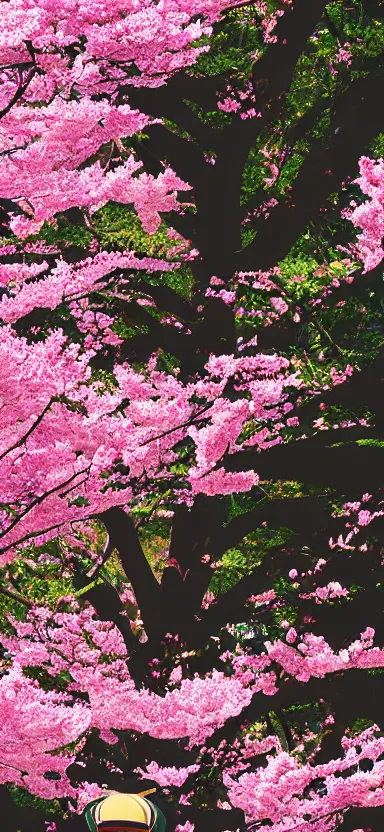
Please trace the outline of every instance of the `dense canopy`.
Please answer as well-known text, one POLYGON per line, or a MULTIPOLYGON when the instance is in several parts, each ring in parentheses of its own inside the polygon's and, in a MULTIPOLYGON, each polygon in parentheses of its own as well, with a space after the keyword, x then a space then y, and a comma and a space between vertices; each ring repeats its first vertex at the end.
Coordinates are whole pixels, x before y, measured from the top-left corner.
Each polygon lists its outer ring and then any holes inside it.
POLYGON ((138 793, 156 786, 153 801, 165 815, 169 832, 267 830, 274 832, 379 832, 384 820, 383 434, 384 330, 383 322, 384 152, 384 6, 382 0, 158 0, 2 0, 0 26, 0 803, 8 832, 82 832, 84 807, 109 790, 138 793))

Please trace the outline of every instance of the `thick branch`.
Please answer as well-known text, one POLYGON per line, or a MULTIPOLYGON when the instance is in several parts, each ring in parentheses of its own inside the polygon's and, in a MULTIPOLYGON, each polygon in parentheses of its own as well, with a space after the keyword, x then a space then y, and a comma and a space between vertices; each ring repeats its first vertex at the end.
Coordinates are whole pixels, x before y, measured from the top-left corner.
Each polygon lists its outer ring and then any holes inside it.
POLYGON ((166 118, 176 123, 209 148, 214 136, 214 131, 202 123, 194 112, 184 103, 187 99, 196 102, 206 111, 211 111, 215 109, 217 101, 216 96, 217 89, 220 84, 220 77, 214 76, 194 77, 182 71, 170 78, 164 86, 154 89, 142 87, 136 88, 129 86, 120 86, 120 95, 128 94, 131 105, 155 117, 166 118))
POLYGON ((192 184, 197 180, 209 175, 211 166, 205 161, 203 153, 196 144, 191 141, 187 141, 165 127, 161 125, 154 125, 146 128, 146 132, 149 136, 144 145, 144 149, 152 153, 154 157, 162 161, 167 160, 171 165, 183 179, 192 184))
POLYGON ((147 561, 139 541, 138 536, 131 518, 121 509, 114 506, 99 516, 107 529, 111 543, 118 551, 123 568, 128 579, 132 586, 141 612, 145 630, 149 638, 154 638, 158 634, 160 610, 160 587, 147 561))
POLYGON ((337 438, 333 431, 320 442, 317 437, 288 444, 277 446, 259 454, 253 451, 243 451, 228 458, 224 463, 227 471, 236 471, 254 469, 262 480, 292 480, 310 483, 321 487, 334 488, 351 496, 352 492, 358 496, 365 492, 382 486, 383 478, 384 447, 359 446, 356 442, 331 447, 332 442, 348 442, 348 429, 339 430, 337 438))
MULTIPOLYGON (((303 705, 317 702, 321 699, 330 704, 336 721, 340 723, 340 727, 352 725, 357 718, 367 718, 376 722, 379 726, 382 721, 382 704, 384 692, 384 674, 367 677, 367 670, 348 670, 341 674, 329 674, 323 679, 313 678, 307 683, 299 682, 295 679, 291 678, 282 684, 277 694, 272 699, 260 692, 254 694, 251 704, 242 711, 240 715, 227 721, 226 725, 216 731, 210 740, 216 748, 223 738, 232 741, 235 737, 241 726, 247 723, 253 723, 267 714, 271 707, 271 700, 275 711, 285 711, 295 705, 303 705)), ((340 757, 343 750, 340 748, 340 757)))
POLYGON ((341 828, 342 832, 356 832, 357 829, 368 829, 372 832, 382 832, 384 825, 384 806, 372 806, 370 807, 356 807, 352 808, 347 812, 341 828))
MULTIPOLYGON (((382 432, 382 408, 384 385, 384 351, 376 359, 360 371, 353 374, 352 378, 328 391, 321 392, 321 400, 328 407, 340 406, 350 408, 365 408, 375 414, 375 420, 378 430, 382 432)), ((299 415, 300 420, 309 424, 318 412, 320 398, 316 397, 310 402, 294 411, 299 415)), ((353 429, 343 430, 338 433, 341 441, 345 441, 353 429)), ((373 432, 369 434, 367 428, 367 437, 379 438, 373 432)))
POLYGON ((205 554, 209 552, 209 542, 211 536, 218 533, 227 516, 226 502, 221 499, 198 495, 191 510, 181 505, 176 508, 172 529, 170 552, 171 563, 176 563, 165 569, 162 577, 161 588, 163 599, 164 620, 169 631, 187 634, 194 626, 196 613, 200 608, 201 602, 210 582, 212 573, 210 565, 203 560, 205 554))
POLYGON ((262 107, 269 107, 273 111, 266 114, 269 122, 271 118, 275 119, 280 111, 284 101, 283 95, 288 92, 297 62, 309 38, 323 14, 327 4, 327 0, 312 0, 311 4, 303 0, 295 0, 292 8, 287 10, 279 21, 274 31, 277 41, 269 46, 263 58, 255 63, 252 75, 252 80, 254 88, 261 98, 262 107))
POLYGON ((289 200, 276 206, 263 226, 262 231, 238 257, 237 269, 269 269, 288 254, 292 246, 305 230, 310 222, 315 219, 329 196, 340 188, 341 184, 356 168, 358 158, 372 139, 379 133, 383 126, 383 118, 382 113, 375 103, 382 96, 384 88, 383 73, 379 71, 374 75, 354 81, 345 93, 337 101, 331 123, 331 138, 328 146, 324 148, 314 147, 303 164, 291 190, 289 200))
POLYGON ((140 281, 134 286, 140 291, 142 291, 152 297, 158 308, 169 312, 187 321, 194 321, 196 318, 196 314, 193 308, 189 302, 170 287, 166 285, 152 285, 145 281, 140 281))
POLYGON ((276 500, 271 500, 268 504, 264 501, 261 505, 250 511, 235 517, 211 539, 209 551, 217 558, 236 545, 247 535, 259 527, 261 523, 266 522, 277 529, 283 526, 291 529, 296 533, 305 534, 309 538, 318 531, 320 523, 324 523, 325 515, 324 508, 318 496, 310 497, 276 500))
POLYGON ((111 584, 105 583, 93 586, 86 594, 87 598, 95 609, 100 619, 104 621, 112 621, 120 631, 123 637, 128 653, 137 648, 137 640, 133 634, 128 617, 121 616, 121 613, 124 609, 117 592, 111 584))

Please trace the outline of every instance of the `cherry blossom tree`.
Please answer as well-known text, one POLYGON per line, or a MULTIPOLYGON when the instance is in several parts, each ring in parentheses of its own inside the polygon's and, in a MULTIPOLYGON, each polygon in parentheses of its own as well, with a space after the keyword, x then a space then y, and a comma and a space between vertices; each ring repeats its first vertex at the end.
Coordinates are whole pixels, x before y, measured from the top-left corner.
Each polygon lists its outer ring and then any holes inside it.
MULTIPOLYGON (((0 592, 24 606, 27 615, 8 617, 2 641, 0 761, 1 801, 11 830, 30 829, 82 830, 84 805, 108 789, 137 791, 158 785, 158 800, 172 829, 274 829, 278 832, 379 829, 383 816, 384 739, 380 731, 384 655, 381 594, 382 550, 382 355, 354 366, 322 326, 319 315, 381 288, 383 163, 365 155, 381 131, 382 55, 371 44, 365 56, 353 28, 357 3, 293 0, 249 3, 220 0, 146 0, 96 3, 8 0, 0 23, 0 197, 2 208, 0 368, 1 569, 9 575, 15 560, 27 564, 30 551, 49 560, 52 545, 63 546, 73 590, 52 605, 32 602, 5 582, 0 592), (168 246, 162 256, 103 249, 96 220, 110 203, 132 209, 148 236, 167 224, 168 246), (303 275, 284 271, 284 262, 301 239, 322 232, 342 210, 341 261, 321 260, 309 298, 300 294, 303 275), (296 88, 313 51, 323 73, 321 32, 332 40, 327 67, 328 94, 310 100, 303 113, 292 110, 296 88), (227 552, 280 529, 243 576, 222 593, 212 592, 227 552), (229 26, 253 35, 242 49, 245 71, 231 65, 218 75, 208 64, 213 39, 229 26), (170 524, 161 578, 152 570, 143 547, 142 529, 161 511, 170 524), (314 370, 304 341, 310 326, 332 341, 333 359, 321 372, 314 370), (55 803, 55 813, 13 804, 8 785, 55 803), (82 246, 49 243, 62 219, 84 233, 82 246), (123 590, 104 578, 103 568, 116 552, 125 583, 123 590), (256 152, 260 177, 245 200, 243 187, 256 152), (301 161, 290 186, 283 183, 291 158, 301 161), (179 275, 190 288, 184 295, 170 285, 179 275), (238 624, 246 624, 248 640, 239 636, 238 624)), ((361 12, 380 28, 383 14, 379 0, 366 1, 361 12)))

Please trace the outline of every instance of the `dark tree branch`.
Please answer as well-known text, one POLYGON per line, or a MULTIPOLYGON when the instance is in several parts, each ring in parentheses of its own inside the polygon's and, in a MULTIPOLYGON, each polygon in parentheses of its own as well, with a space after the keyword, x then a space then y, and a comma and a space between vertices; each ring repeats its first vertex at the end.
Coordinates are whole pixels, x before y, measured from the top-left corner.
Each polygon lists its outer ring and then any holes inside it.
POLYGON ((205 302, 204 312, 195 323, 191 322, 192 335, 181 334, 173 325, 166 326, 144 311, 140 306, 130 303, 129 312, 134 314, 139 322, 145 324, 150 329, 150 333, 140 334, 126 340, 121 348, 121 354, 125 357, 134 357, 139 361, 147 360, 159 347, 179 359, 182 372, 182 378, 185 379, 197 372, 202 372, 210 353, 217 355, 224 351, 232 354, 235 348, 235 328, 233 311, 219 298, 209 298, 205 302))
POLYGON ((191 304, 174 290, 166 285, 153 285, 143 280, 135 284, 134 288, 144 292, 152 297, 158 308, 166 311, 179 317, 185 321, 194 321, 196 318, 196 313, 191 304))
POLYGON ((343 493, 360 495, 366 491, 381 487, 383 483, 382 467, 384 460, 384 447, 360 446, 353 442, 336 447, 331 447, 332 441, 348 442, 348 428, 339 431, 337 438, 332 430, 332 436, 326 437, 323 443, 310 439, 285 445, 277 446, 259 454, 252 451, 244 451, 234 455, 224 462, 226 470, 233 471, 255 469, 262 480, 284 480, 306 482, 327 488, 334 488, 343 493))
POLYGON ((203 560, 204 555, 208 554, 210 535, 219 531, 227 516, 227 503, 219 498, 208 498, 203 495, 198 495, 191 510, 183 506, 177 506, 173 521, 170 551, 170 565, 164 571, 161 584, 165 625, 169 631, 186 635, 194 625, 195 620, 194 616, 210 583, 212 572, 210 565, 203 560))
POLYGON ((0 112, 0 119, 4 117, 9 113, 12 108, 22 97, 26 91, 34 76, 43 73, 43 70, 39 69, 35 64, 30 71, 25 81, 20 80, 19 86, 14 94, 8 103, 0 112))
MULTIPOLYGON (((323 447, 311 444, 311 440, 301 440, 299 449, 290 445, 281 445, 281 454, 273 453, 274 449, 264 452, 257 457, 246 452, 240 453, 224 464, 228 471, 247 470, 251 468, 257 471, 262 480, 292 480, 311 483, 324 488, 335 488, 343 494, 361 495, 365 491, 381 487, 383 483, 382 467, 384 460, 384 449, 380 447, 360 446, 355 443, 347 444, 337 447, 323 447)), ((345 443, 348 437, 344 437, 345 443)))
POLYGON ((262 107, 272 108, 267 117, 268 121, 277 117, 280 112, 284 102, 284 97, 290 87, 294 70, 308 40, 325 11, 327 4, 326 0, 314 0, 309 4, 304 0, 296 0, 291 8, 286 11, 275 27, 274 34, 277 38, 276 42, 270 45, 262 58, 255 63, 252 74, 252 80, 255 92, 261 96, 262 107))
POLYGON ((60 816, 56 814, 51 814, 47 817, 47 811, 28 806, 19 806, 15 804, 6 786, 0 786, 0 809, 1 817, 6 819, 6 826, 4 826, 4 832, 20 832, 21 829, 28 829, 28 832, 45 832, 47 827, 46 823, 48 818, 56 823, 57 832, 84 832, 84 818, 74 815, 69 820, 65 820, 60 816))
POLYGON ((342 832, 355 832, 358 828, 370 830, 370 832, 381 832, 384 827, 384 806, 374 806, 372 807, 354 807, 348 810, 343 820, 341 828, 342 832))
POLYGON ((285 143, 292 147, 310 131, 314 128, 315 124, 324 113, 333 106, 333 102, 328 98, 319 98, 289 130, 285 137, 285 143))
POLYGON ((180 100, 196 100, 207 110, 217 108, 216 92, 223 80, 214 76, 207 78, 193 78, 184 73, 179 73, 167 82, 167 86, 156 91, 121 87, 121 95, 128 91, 131 102, 154 115, 166 115, 180 124, 203 142, 208 141, 207 149, 212 146, 218 153, 214 167, 204 163, 202 154, 195 145, 158 126, 151 127, 150 131, 157 140, 153 142, 152 154, 166 154, 174 167, 185 178, 191 177, 194 185, 194 194, 198 212, 195 222, 196 231, 194 241, 201 254, 200 261, 192 266, 196 280, 206 286, 213 273, 225 278, 234 272, 234 252, 241 248, 240 225, 241 219, 240 194, 243 171, 249 152, 261 130, 277 116, 283 106, 285 94, 289 89, 296 63, 311 33, 324 12, 327 0, 313 0, 310 4, 303 0, 296 0, 292 9, 287 10, 276 26, 277 42, 269 46, 264 56, 254 65, 252 79, 258 100, 256 105, 263 113, 263 119, 244 121, 235 115, 230 126, 221 132, 211 130, 201 123, 188 107, 180 107, 180 100))
POLYGON ((342 34, 337 28, 329 15, 327 10, 326 9, 324 16, 326 26, 329 31, 333 35, 339 45, 341 43, 343 35, 342 34))
POLYGON ((112 621, 120 631, 123 637, 125 645, 129 654, 136 650, 138 642, 131 629, 129 619, 121 614, 124 609, 117 591, 111 584, 104 582, 103 584, 97 585, 84 594, 95 609, 100 619, 104 621, 112 621))
MULTIPOLYGON (((325 403, 327 407, 365 408, 375 414, 376 429, 366 429, 366 437, 379 438, 383 428, 382 405, 384 386, 384 351, 375 360, 361 370, 354 373, 352 378, 328 391, 321 391, 321 401, 325 403)), ((308 403, 296 409, 295 415, 299 415, 302 424, 310 424, 318 413, 320 397, 316 396, 308 403)), ((350 431, 356 432, 355 427, 338 432, 341 441, 346 441, 347 437, 353 435, 350 431)))
POLYGON ((1 594, 31 609, 34 605, 34 602, 33 602, 16 592, 5 587, 0 586, 0 594, 1 594))
POLYGON ((220 558, 223 554, 241 541, 264 522, 276 529, 282 526, 293 529, 294 533, 300 532, 310 537, 318 532, 320 523, 324 523, 326 516, 325 507, 318 496, 297 498, 278 500, 272 500, 268 503, 263 502, 253 510, 235 517, 213 537, 211 538, 209 551, 213 554, 215 559, 220 558))
POLYGON ((21 65, 19 67, 19 84, 17 90, 4 108, 0 112, 0 119, 7 115, 12 108, 23 96, 35 75, 45 75, 44 70, 36 65, 35 52, 31 41, 26 39, 25 44, 31 57, 32 67, 24 82, 21 65))
POLYGON ((149 639, 157 638, 159 626, 160 610, 160 587, 147 561, 139 541, 138 536, 131 518, 121 509, 114 506, 101 514, 100 518, 106 527, 112 545, 117 549, 123 568, 128 579, 131 584, 141 612, 145 630, 149 639))
POLYGON ((367 297, 368 291, 374 291, 377 296, 382 295, 384 291, 383 270, 383 266, 381 265, 366 274, 361 274, 356 276, 352 284, 342 283, 339 288, 333 289, 331 296, 323 301, 326 309, 335 307, 339 303, 350 298, 356 298, 361 300, 367 297))
POLYGON ((132 106, 155 117, 166 118, 179 125, 191 135, 209 148, 214 140, 214 131, 202 123, 196 114, 184 103, 189 100, 195 102, 206 111, 211 111, 216 108, 217 100, 216 96, 218 85, 223 84, 224 80, 216 76, 194 77, 183 71, 171 77, 163 87, 152 89, 143 87, 137 88, 130 86, 120 86, 119 91, 120 96, 127 95, 132 106))
MULTIPOLYGON (((379 725, 382 721, 382 703, 384 692, 384 675, 380 674, 370 677, 371 684, 367 685, 366 670, 354 669, 343 673, 329 674, 324 679, 312 678, 309 682, 303 683, 291 678, 281 684, 278 693, 273 696, 273 710, 287 713, 287 709, 295 705, 304 705, 318 702, 321 698, 330 705, 336 721, 342 727, 352 725, 357 718, 369 718, 379 725)), ((271 707, 271 698, 258 691, 253 697, 251 704, 242 711, 240 715, 227 721, 226 725, 216 731, 209 742, 216 747, 225 738, 229 742, 233 741, 242 724, 253 723, 266 715, 271 707)), ((342 754, 341 747, 337 753, 342 754)))
POLYGON ((330 194, 338 191, 342 183, 356 167, 359 156, 364 150, 369 142, 379 133, 383 126, 383 118, 380 109, 374 106, 377 99, 382 96, 384 88, 384 79, 381 70, 373 75, 353 82, 345 93, 337 100, 331 121, 330 142, 326 148, 315 146, 303 163, 290 193, 290 198, 276 206, 264 224, 261 233, 238 255, 237 269, 268 269, 288 254, 292 246, 307 227, 311 220, 315 220, 330 194))
POLYGON ((166 159, 183 179, 191 184, 209 175, 211 167, 205 160, 203 153, 195 143, 181 138, 175 133, 163 126, 157 124, 146 128, 146 132, 149 136, 144 145, 144 149, 151 152, 153 156, 163 163, 166 159))
POLYGON ((237 115, 233 117, 232 124, 221 133, 216 162, 209 178, 194 189, 199 222, 196 244, 204 260, 203 273, 195 275, 206 285, 213 273, 225 279, 234 273, 236 260, 233 254, 241 249, 240 225, 242 216, 240 197, 243 172, 249 153, 261 131, 278 116, 284 104, 284 98, 289 89, 295 67, 308 38, 322 15, 326 4, 325 0, 315 0, 309 4, 304 0, 296 0, 292 9, 287 10, 276 26, 275 31, 277 42, 269 46, 265 54, 254 66, 251 78, 257 98, 256 108, 263 113, 263 118, 243 121, 237 115))

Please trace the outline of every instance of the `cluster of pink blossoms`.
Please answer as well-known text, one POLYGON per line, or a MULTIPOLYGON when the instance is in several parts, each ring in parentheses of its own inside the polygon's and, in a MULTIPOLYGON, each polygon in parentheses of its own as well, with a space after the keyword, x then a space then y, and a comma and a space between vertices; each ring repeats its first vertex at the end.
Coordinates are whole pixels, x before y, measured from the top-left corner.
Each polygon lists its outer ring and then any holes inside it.
MULTIPOLYGON (((60 330, 32 344, 17 336, 9 326, 0 330, 0 351, 3 373, 0 383, 2 400, 0 453, 3 563, 14 556, 14 547, 33 536, 42 542, 64 524, 85 518, 115 505, 128 504, 130 497, 130 477, 166 476, 169 465, 175 460, 174 444, 188 436, 194 443, 194 459, 187 475, 192 493, 221 494, 247 490, 259 481, 256 471, 226 473, 219 463, 225 452, 235 453, 243 447, 240 439, 244 426, 255 419, 279 419, 287 388, 299 383, 287 360, 261 354, 253 357, 212 356, 206 364, 206 378, 185 385, 174 376, 156 370, 156 358, 146 374, 135 371, 126 364, 114 366, 115 387, 110 391, 103 382, 92 382, 89 361, 95 350, 81 351, 79 345, 69 345, 60 330), (223 393, 230 377, 248 390, 249 397, 232 402, 223 393), (119 459, 130 470, 128 479, 115 472, 114 466, 119 459), (203 409, 191 401, 196 394, 207 403, 203 409), (126 485, 125 492, 114 489, 115 481, 126 485), (109 484, 106 490, 105 474, 109 474, 109 484), (14 420, 15 407, 18 412, 18 421, 14 420), (124 401, 124 414, 118 411, 124 401)), ((262 447, 265 436, 261 433, 259 441, 262 447)))
MULTIPOLYGON (((50 270, 48 264, 1 264, 0 341, 0 503, 1 566, 11 560, 25 541, 45 542, 61 528, 68 538, 74 524, 115 505, 129 505, 134 479, 145 492, 145 480, 170 479, 178 442, 191 441, 190 464, 182 484, 190 501, 198 494, 219 495, 249 490, 260 481, 256 470, 227 473, 221 459, 248 446, 262 451, 281 441, 280 430, 298 425, 287 391, 302 384, 287 359, 275 355, 207 356, 204 377, 185 384, 173 373, 159 372, 155 356, 143 372, 116 361, 110 385, 93 379, 89 364, 103 343, 118 347, 122 340, 113 331, 114 317, 89 309, 88 294, 107 285, 109 274, 120 271, 120 289, 128 271, 168 271, 171 256, 194 257, 182 240, 164 260, 97 251, 97 240, 88 259, 72 266, 60 258, 50 270), (31 343, 12 327, 35 309, 55 309, 65 301, 83 337, 82 346, 70 343, 59 329, 31 343), (230 381, 243 396, 234 401, 224 393, 230 381)), ((4 6, 0 32, 0 110, 0 198, 12 199, 24 213, 12 217, 11 228, 20 240, 37 233, 59 213, 79 207, 90 229, 94 213, 111 200, 134 207, 145 231, 152 234, 160 227, 161 214, 181 210, 178 194, 192 189, 167 164, 157 177, 145 173, 131 149, 130 139, 156 121, 117 98, 118 85, 160 87, 175 70, 190 66, 208 47, 200 42, 227 7, 227 0, 101 0, 96 5, 77 0, 9 0, 4 6), (20 85, 21 63, 31 72, 22 96, 10 107, 20 85), (127 77, 123 67, 139 72, 127 77), (111 102, 99 98, 106 91, 111 102)), ((26 622, 12 621, 17 636, 2 636, 2 644, 12 655, 1 680, 0 783, 15 783, 48 800, 64 796, 78 800, 78 809, 102 791, 94 782, 75 790, 66 773, 93 728, 107 743, 116 743, 116 730, 137 731, 162 739, 188 738, 191 747, 201 744, 230 718, 240 714, 256 693, 271 697, 278 691, 275 665, 300 682, 353 668, 383 668, 384 650, 373 646, 374 629, 368 627, 350 647, 335 653, 322 637, 301 636, 288 624, 286 641, 267 642, 261 657, 240 652, 231 658, 231 676, 216 670, 204 678, 184 679, 181 664, 172 671, 165 697, 135 687, 127 668, 125 644, 116 626, 97 620, 89 606, 73 614, 34 608, 26 622), (48 693, 23 673, 24 668, 43 667, 53 677, 65 670, 72 677, 66 694, 48 693), (77 702, 76 693, 89 697, 77 702), (75 751, 64 750, 75 742, 75 751)), ((248 821, 272 820, 276 832, 330 832, 336 816, 354 802, 366 807, 383 804, 383 742, 372 729, 353 740, 344 739, 344 757, 321 766, 300 765, 299 758, 284 752, 276 738, 245 739, 240 759, 223 773, 231 804, 244 810, 248 821), (368 756, 373 768, 341 780, 335 776, 368 756), (253 773, 247 769, 254 756, 270 752, 267 768, 253 773), (314 777, 323 778, 327 794, 303 795, 314 777)), ((237 274, 231 287, 213 276, 208 293, 233 307, 238 318, 255 317, 269 325, 290 309, 272 272, 237 274), (237 303, 237 292, 245 287, 270 293, 261 309, 246 309, 237 303)), ((383 164, 362 159, 360 185, 371 201, 353 211, 351 221, 363 231, 358 240, 366 271, 383 258, 383 164)), ((149 762, 138 772, 164 786, 181 787, 200 764, 177 769, 149 762)), ((217 104, 225 112, 239 112, 242 119, 258 117, 257 100, 250 85, 217 104)), ((271 14, 266 3, 258 2, 265 42, 275 42, 274 28, 284 9, 271 14)), ((347 590, 334 581, 314 591, 318 602, 346 595, 347 590)), ((267 186, 274 183, 280 170, 266 150, 267 186)), ((357 527, 364 527, 384 512, 358 511, 357 527)), ((53 254, 43 242, 25 245, 25 254, 53 254)), ((275 601, 274 589, 250 598, 255 605, 275 601)), ((333 386, 345 382, 353 369, 348 366, 343 373, 331 372, 333 386)), ((255 338, 239 346, 239 353, 258 344, 255 338)), ((349 53, 340 49, 336 60, 349 63, 349 53)), ((136 604, 129 587, 121 598, 136 604)), ((179 832, 194 832, 189 821, 179 832)), ((176 317, 164 320, 179 327, 176 317)), ((207 592, 203 608, 213 599, 207 592)))
POLYGON ((346 210, 345 215, 357 229, 362 229, 357 238, 357 252, 363 262, 365 273, 376 267, 382 260, 384 256, 384 250, 382 244, 384 233, 384 159, 374 160, 367 157, 362 157, 359 162, 360 176, 356 181, 363 193, 370 198, 361 204, 351 203, 350 209, 346 210))
POLYGON ((344 810, 352 804, 366 807, 382 805, 384 795, 383 783, 384 765, 383 755, 384 738, 375 736, 378 726, 373 727, 350 739, 345 737, 343 741, 344 756, 323 765, 300 764, 298 758, 285 752, 269 757, 267 767, 241 774, 236 780, 228 773, 223 774, 223 780, 229 791, 229 796, 232 804, 244 810, 248 822, 260 821, 258 828, 264 830, 270 828, 269 818, 273 823, 274 832, 287 832, 298 829, 302 832, 325 832, 336 828, 344 810), (364 759, 372 761, 371 771, 359 770, 359 762, 364 759), (354 765, 357 770, 347 778, 339 777, 342 772, 354 765), (308 797, 302 796, 305 789, 308 797), (321 783, 321 789, 316 788, 321 783))
MULTIPOLYGON (((53 613, 44 608, 34 608, 25 623, 11 619, 17 636, 2 636, 2 643, 12 656, 12 663, 0 685, 1 703, 7 714, 1 733, 2 758, 0 768, 1 783, 15 782, 48 799, 64 795, 79 800, 79 806, 97 790, 95 784, 85 784, 78 791, 71 786, 65 771, 74 759, 74 753, 57 750, 77 740, 76 751, 80 750, 90 728, 98 728, 103 739, 112 744, 118 740, 112 729, 140 731, 159 738, 189 737, 189 747, 200 745, 200 760, 206 751, 204 744, 214 730, 245 708, 258 690, 271 697, 277 691, 275 673, 265 671, 273 661, 293 677, 302 681, 351 668, 384 666, 383 650, 373 646, 374 630, 368 627, 348 649, 335 654, 324 640, 307 634, 296 649, 278 641, 266 644, 267 652, 257 657, 239 651, 233 657, 226 653, 221 659, 233 661, 233 675, 227 676, 216 670, 207 678, 180 679, 162 696, 136 689, 125 664, 126 650, 121 634, 113 624, 97 620, 91 606, 79 611, 74 603, 73 613, 53 613), (66 695, 48 693, 23 675, 22 668, 43 666, 52 677, 65 670, 73 678, 66 695), (74 703, 71 696, 77 692, 87 693, 89 702, 74 703), (43 776, 49 770, 61 776, 56 779, 48 779, 43 776)), ((348 807, 353 787, 358 789, 360 805, 378 805, 382 800, 382 762, 377 760, 384 752, 384 739, 374 737, 376 728, 372 728, 355 739, 343 739, 344 757, 320 766, 300 765, 298 760, 283 751, 276 737, 252 738, 247 736, 234 755, 224 754, 223 782, 227 786, 232 805, 241 807, 250 821, 270 817, 280 832, 291 829, 295 818, 302 823, 309 811, 312 819, 348 807), (373 761, 372 771, 353 775, 341 784, 334 775, 367 757, 373 761), (311 781, 318 776, 325 779, 328 794, 305 798, 302 793, 311 781), (248 773, 249 763, 255 755, 271 752, 267 769, 248 773), (271 805, 267 794, 276 776, 280 785, 271 805)), ((198 772, 200 762, 180 769, 160 766, 149 760, 146 767, 138 772, 164 786, 182 787, 189 775, 198 772)))

